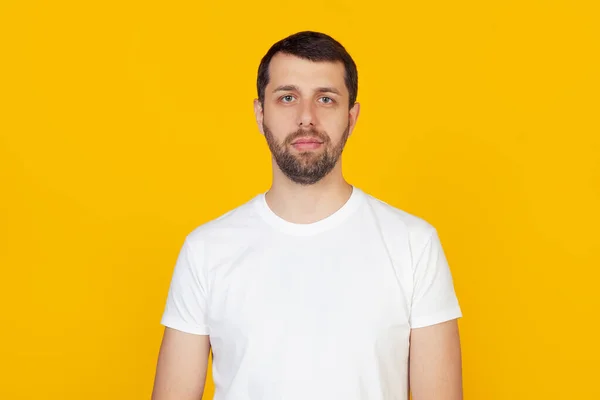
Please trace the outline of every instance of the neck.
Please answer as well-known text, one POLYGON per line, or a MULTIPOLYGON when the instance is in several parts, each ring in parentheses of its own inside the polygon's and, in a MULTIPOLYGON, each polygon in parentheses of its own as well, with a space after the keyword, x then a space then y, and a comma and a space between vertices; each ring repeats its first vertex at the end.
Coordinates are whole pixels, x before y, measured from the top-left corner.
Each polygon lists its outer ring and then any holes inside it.
POLYGON ((273 184, 264 197, 272 211, 280 217, 292 223, 306 224, 316 222, 325 218, 341 208, 348 200, 352 192, 352 186, 344 178, 341 172, 340 162, 330 173, 320 181, 312 185, 300 185, 290 180, 274 166, 273 184))

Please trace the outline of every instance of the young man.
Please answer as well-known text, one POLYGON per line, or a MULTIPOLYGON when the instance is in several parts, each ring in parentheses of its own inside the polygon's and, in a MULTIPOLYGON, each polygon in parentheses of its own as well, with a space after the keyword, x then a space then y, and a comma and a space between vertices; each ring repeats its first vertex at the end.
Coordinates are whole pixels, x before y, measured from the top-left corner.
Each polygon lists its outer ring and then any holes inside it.
POLYGON ((380 201, 344 180, 339 157, 359 115, 356 66, 342 45, 329 36, 314 32, 300 32, 275 44, 263 58, 258 71, 258 99, 253 103, 257 122, 273 156, 273 181, 270 189, 224 215, 195 229, 186 237, 176 263, 162 321, 166 327, 160 351, 153 395, 153 400, 200 400, 204 389, 209 352, 212 347, 215 400, 406 400, 410 389, 414 400, 462 400, 461 356, 457 320, 461 315, 450 271, 436 231, 429 223, 380 201))

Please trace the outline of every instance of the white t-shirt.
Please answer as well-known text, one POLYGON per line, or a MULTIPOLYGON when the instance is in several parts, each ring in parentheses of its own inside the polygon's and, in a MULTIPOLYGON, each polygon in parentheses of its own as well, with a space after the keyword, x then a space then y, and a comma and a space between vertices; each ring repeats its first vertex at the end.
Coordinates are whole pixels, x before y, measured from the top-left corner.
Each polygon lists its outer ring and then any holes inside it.
POLYGON ((462 316, 453 285, 452 277, 436 230, 426 221, 389 205, 353 186, 352 196, 337 212, 311 225, 290 223, 274 214, 267 204, 263 193, 218 218, 197 227, 185 239, 176 263, 162 319, 162 325, 193 334, 209 335, 213 353, 214 400, 408 400, 408 358, 410 329, 435 324, 462 316))

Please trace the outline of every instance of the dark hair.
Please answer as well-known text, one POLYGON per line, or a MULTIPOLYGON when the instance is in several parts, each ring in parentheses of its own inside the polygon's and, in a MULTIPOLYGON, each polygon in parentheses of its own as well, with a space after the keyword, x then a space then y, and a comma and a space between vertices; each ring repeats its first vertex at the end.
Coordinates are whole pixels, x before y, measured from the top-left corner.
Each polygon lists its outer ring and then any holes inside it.
POLYGON ((315 62, 323 61, 338 62, 342 62, 345 68, 345 83, 349 93, 349 107, 352 107, 356 101, 358 89, 358 78, 357 69, 355 63, 344 47, 337 41, 328 35, 322 33, 310 31, 302 31, 289 36, 275 43, 268 51, 262 59, 258 69, 257 85, 258 97, 261 104, 264 104, 265 88, 269 81, 269 65, 272 58, 278 53, 284 53, 315 62))

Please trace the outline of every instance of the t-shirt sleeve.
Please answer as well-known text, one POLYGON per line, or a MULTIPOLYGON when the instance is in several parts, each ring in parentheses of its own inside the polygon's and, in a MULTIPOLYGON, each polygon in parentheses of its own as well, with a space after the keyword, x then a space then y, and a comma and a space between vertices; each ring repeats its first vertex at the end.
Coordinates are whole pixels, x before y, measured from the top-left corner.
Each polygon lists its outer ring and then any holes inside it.
POLYGON ((207 320, 207 281, 203 266, 198 260, 198 256, 190 244, 186 238, 181 248, 175 265, 161 322, 164 326, 188 333, 203 335, 209 335, 207 320))
POLYGON ((418 256, 413 272, 413 293, 410 322, 412 328, 423 327, 462 317, 462 313, 455 292, 452 275, 437 232, 434 228, 423 249, 418 256))

